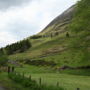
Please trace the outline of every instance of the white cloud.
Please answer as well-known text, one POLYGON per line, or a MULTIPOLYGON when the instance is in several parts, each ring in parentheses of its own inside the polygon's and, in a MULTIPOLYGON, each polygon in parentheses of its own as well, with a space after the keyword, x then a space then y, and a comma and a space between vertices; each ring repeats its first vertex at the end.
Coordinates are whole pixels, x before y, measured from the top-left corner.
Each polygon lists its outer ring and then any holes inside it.
POLYGON ((33 0, 0 0, 0 9, 5 10, 13 6, 17 6, 22 5, 30 1, 31 2, 33 0))
POLYGON ((28 2, 28 3, 21 6, 18 6, 16 7, 12 4, 7 10, 3 11, 1 9, 0 14, 0 46, 6 45, 7 44, 12 43, 18 40, 20 40, 26 37, 41 31, 47 24, 57 16, 60 14, 76 2, 78 0, 32 0, 32 2, 28 2))
POLYGON ((1 32, 0 33, 0 46, 6 45, 6 42, 11 43, 13 43, 17 41, 17 38, 16 40, 14 36, 13 38, 13 34, 12 36, 9 32, 3 31, 1 32))

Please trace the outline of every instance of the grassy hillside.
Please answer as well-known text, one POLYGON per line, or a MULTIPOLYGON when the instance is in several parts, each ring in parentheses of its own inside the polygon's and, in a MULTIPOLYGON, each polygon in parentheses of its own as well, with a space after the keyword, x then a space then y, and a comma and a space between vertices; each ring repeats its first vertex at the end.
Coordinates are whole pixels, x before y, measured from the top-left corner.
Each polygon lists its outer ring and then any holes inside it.
MULTIPOLYGON (((45 86, 51 85, 56 86, 57 84, 61 87, 62 87, 66 90, 79 90, 76 88, 80 88, 80 90, 90 90, 90 46, 90 0, 82 0, 78 2, 78 3, 67 10, 61 15, 60 15, 56 18, 43 30, 38 34, 36 35, 41 35, 40 38, 34 39, 33 39, 30 37, 27 39, 31 42, 32 46, 32 47, 25 51, 21 53, 15 53, 11 55, 9 55, 9 62, 11 62, 18 67, 15 67, 15 71, 20 73, 21 74, 25 74, 26 77, 32 76, 30 77, 38 83, 41 78, 41 83, 47 85, 45 86)), ((14 82, 9 79, 8 78, 6 73, 0 73, 0 81, 2 86, 9 87, 10 89, 11 90, 29 90, 25 88, 24 88, 20 85, 15 84, 15 82, 14 82)))
POLYGON ((90 66, 90 21, 90 0, 81 0, 74 6, 70 8, 61 15, 58 17, 53 21, 40 33, 38 34, 42 35, 46 35, 48 36, 36 39, 31 39, 27 38, 31 41, 32 45, 32 48, 23 53, 19 53, 12 55, 11 55, 8 57, 12 60, 28 60, 26 59, 33 60, 38 60, 53 61, 58 64, 56 65, 58 66, 62 66, 66 65, 75 67, 82 66, 90 66), (58 35, 54 35, 56 32, 60 32, 59 33, 58 35), (68 38, 67 36, 67 31, 69 34, 68 38), (53 35, 54 36, 50 36, 52 33, 53 35), (63 17, 63 19, 60 18, 63 17), (70 23, 65 23, 68 22, 70 23), (66 16, 63 16, 64 15, 66 16))
POLYGON ((75 5, 74 5, 60 15, 53 20, 49 25, 45 27, 46 28, 39 33, 39 34, 50 35, 51 34, 55 34, 57 32, 61 33, 60 34, 66 31, 67 28, 69 23, 70 23, 73 17, 73 16, 75 9, 75 5))

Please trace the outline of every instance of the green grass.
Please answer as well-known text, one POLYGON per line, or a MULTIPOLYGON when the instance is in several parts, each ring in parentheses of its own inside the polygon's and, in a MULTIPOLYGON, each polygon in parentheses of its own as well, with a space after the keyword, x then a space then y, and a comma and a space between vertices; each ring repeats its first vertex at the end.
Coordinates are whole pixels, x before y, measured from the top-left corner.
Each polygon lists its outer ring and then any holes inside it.
MULTIPOLYGON (((70 23, 69 29, 70 37, 68 38, 66 38, 66 32, 68 31, 62 33, 58 36, 51 38, 50 37, 46 38, 42 38, 34 40, 30 40, 32 44, 32 48, 23 53, 19 53, 12 55, 9 56, 9 59, 14 60, 28 60, 26 59, 35 60, 40 60, 53 61, 57 63, 57 66, 55 67, 61 67, 65 65, 71 66, 73 67, 86 66, 90 66, 90 36, 90 31, 89 33, 90 27, 90 11, 89 13, 90 7, 90 0, 83 0, 77 4, 77 11, 75 14, 71 24, 70 23), (63 50, 59 50, 59 49, 63 49, 64 45, 67 49, 63 50), (81 45, 83 47, 77 47, 81 45), (46 57, 40 57, 44 55, 46 57), (56 49, 56 53, 55 51, 56 49)), ((16 71, 21 73, 25 73, 25 74, 27 77, 31 75, 32 77, 32 79, 36 80, 38 83, 40 78, 42 79, 42 84, 51 85, 57 86, 56 85, 58 81, 59 83, 59 85, 67 90, 76 90, 76 88, 80 88, 80 90, 90 90, 90 69, 86 69, 80 70, 81 69, 73 70, 64 70, 59 72, 54 70, 55 69, 50 67, 32 66, 28 66, 26 65, 22 68, 16 68, 16 71)), ((22 88, 23 87, 19 86, 8 79, 6 74, 0 74, 0 81, 6 86, 12 87, 11 86, 16 87, 14 86, 15 84, 18 88, 22 88)), ((48 32, 51 33, 54 26, 48 28, 46 28, 48 29, 40 34, 44 34, 48 32)), ((59 28, 57 28, 57 30, 62 29, 64 30, 66 26, 65 27, 59 28)), ((58 25, 55 27, 58 27, 59 23, 58 25)), ((54 33, 54 28, 53 31, 54 33)), ((13 90, 12 88, 11 90, 13 90)))
POLYGON ((73 75, 82 76, 90 76, 90 69, 76 69, 74 70, 64 70, 60 71, 60 73, 65 74, 73 75))
MULTIPOLYGON (((70 71, 66 70, 68 71, 64 70, 66 71, 57 72, 53 71, 50 67, 42 67, 25 65, 23 68, 16 68, 16 72, 25 73, 25 76, 28 77, 31 75, 31 77, 32 79, 37 81, 38 84, 39 82, 40 77, 42 81, 42 85, 43 84, 47 86, 53 86, 51 85, 56 86, 58 81, 60 87, 62 87, 66 90, 76 90, 76 88, 80 88, 80 90, 90 90, 90 83, 89 85, 90 81, 90 76, 83 76, 83 73, 90 72, 90 70, 85 71, 84 69, 81 73, 81 70, 79 71, 80 70, 76 71, 72 71, 68 70, 70 71), (73 74, 75 75, 72 75, 73 74)), ((1 85, 5 86, 3 87, 8 87, 7 90, 29 90, 25 88, 24 88, 20 85, 16 83, 9 79, 8 78, 7 74, 5 73, 0 73, 0 81, 1 85)))
MULTIPOLYGON (((50 41, 46 42, 43 43, 41 42, 41 43, 39 43, 39 45, 37 45, 31 48, 30 50, 28 50, 27 52, 24 52, 24 53, 14 54, 14 55, 9 56, 9 58, 15 60, 18 59, 19 60, 19 59, 27 59, 27 58, 29 59, 29 58, 34 58, 34 57, 37 57, 43 54, 43 53, 41 53, 47 51, 51 47, 52 44, 52 47, 55 47, 55 44, 53 45, 53 43, 51 41, 53 41, 50 39, 50 41), (50 42, 50 43, 49 42, 50 42), (48 43, 49 43, 49 44, 48 43)), ((44 38, 43 41, 44 41, 44 38)))
POLYGON ((58 84, 62 87, 66 88, 68 90, 74 90, 79 87, 80 88, 82 89, 80 90, 90 90, 90 83, 89 85, 90 81, 90 77, 83 76, 79 76, 64 74, 58 74, 56 73, 57 74, 54 73, 49 74, 51 73, 45 73, 47 74, 43 73, 43 74, 31 74, 33 79, 37 80, 38 83, 40 76, 42 78, 42 82, 43 84, 52 85, 56 85, 58 81, 60 83, 58 84))
MULTIPOLYGON (((65 65, 71 66, 73 67, 86 66, 90 66, 90 40, 89 36, 90 36, 89 30, 90 26, 90 17, 89 19, 90 13, 89 11, 90 7, 90 0, 83 0, 77 4, 77 10, 75 14, 71 24, 70 24, 68 32, 69 32, 70 36, 69 38, 66 38, 66 34, 67 30, 58 36, 52 38, 48 37, 49 38, 43 38, 35 40, 31 40, 32 44, 32 48, 31 48, 27 51, 23 53, 16 54, 9 56, 10 59, 15 60, 28 60, 26 59, 35 60, 40 60, 53 61, 57 63, 57 67, 61 67, 65 65), (67 49, 63 50, 59 50, 59 49, 63 49, 64 45, 67 49), (44 55, 46 57, 41 57, 44 55), (56 52, 54 51, 57 50, 56 52), (82 47, 79 47, 80 46, 82 47)), ((16 71, 23 73, 23 71, 26 75, 27 76, 31 75, 33 79, 37 80, 37 83, 40 76, 42 79, 42 83, 49 85, 56 85, 57 82, 59 82, 60 86, 61 86, 68 89, 66 90, 76 90, 77 87, 81 88, 81 90, 90 90, 90 70, 88 69, 84 70, 65 70, 60 72, 56 72, 52 69, 49 67, 42 67, 30 66, 26 66, 23 68, 17 68, 16 71)), ((54 32, 53 26, 48 28, 46 28, 48 29, 40 34, 43 34, 49 31, 50 34, 53 30, 54 32)), ((57 28, 57 30, 62 29, 63 27, 61 28, 57 28)), ((58 25, 55 27, 58 27, 59 23, 58 25)))
MULTIPOLYGON (((53 38, 43 38, 35 40, 32 40, 33 46, 32 48, 27 51, 23 53, 20 53, 9 56, 9 59, 14 60, 25 60, 30 59, 41 60, 52 61, 56 62, 58 66, 68 65, 71 66, 75 67, 80 66, 85 66, 90 65, 90 61, 88 56, 89 56, 90 52, 87 54, 86 54, 88 58, 83 57, 85 56, 85 55, 84 51, 85 52, 86 51, 82 48, 84 47, 79 48, 75 48, 74 49, 75 45, 73 46, 74 41, 73 40, 77 41, 77 37, 74 37, 70 36, 70 38, 66 38, 65 33, 63 33, 63 34, 53 38), (68 49, 63 50, 64 48, 63 49, 64 45, 66 49, 67 48, 68 49), (46 57, 43 57, 42 56, 44 55, 46 57), (42 57, 41 59, 38 57, 42 57), (56 49, 56 53, 55 51, 56 49)), ((89 42, 88 43, 89 45, 89 42)))
POLYGON ((17 71, 15 72, 25 73, 29 73, 27 74, 34 73, 36 74, 37 73, 48 73, 46 72, 50 73, 55 72, 53 68, 49 67, 45 66, 47 67, 41 66, 37 66, 29 65, 25 65, 21 68, 17 67, 15 70, 17 71))
POLYGON ((8 74, 3 72, 0 72, 0 86, 4 87, 5 89, 6 90, 28 90, 26 89, 20 85, 14 82, 8 78, 8 74))
POLYGON ((10 73, 9 76, 10 79, 19 84, 23 86, 21 87, 25 87, 25 90, 27 89, 28 90, 64 90, 62 87, 50 85, 41 84, 41 80, 40 78, 40 83, 38 84, 35 80, 33 81, 30 77, 26 77, 22 75, 13 73, 10 73))
POLYGON ((68 71, 63 71, 59 72, 51 71, 53 69, 49 68, 49 70, 47 67, 47 71, 46 69, 45 71, 46 67, 42 67, 32 66, 25 65, 24 68, 16 68, 16 71, 22 73, 24 72, 25 74, 25 76, 29 77, 31 74, 32 79, 37 81, 38 84, 39 82, 40 77, 42 80, 42 84, 44 84, 48 86, 49 84, 49 86, 51 85, 56 86, 57 84, 57 82, 59 82, 59 86, 62 87, 64 87, 64 89, 69 90, 76 90, 76 88, 82 88, 79 90, 90 90, 90 83, 89 85, 90 81, 90 76, 86 76, 82 75, 87 72, 88 74, 89 75, 90 75, 88 72, 90 71, 90 70, 87 70, 85 73, 84 69, 81 73, 81 69, 79 73, 79 69, 78 71, 73 70, 75 71, 72 71, 68 70, 70 71, 66 70, 68 71))

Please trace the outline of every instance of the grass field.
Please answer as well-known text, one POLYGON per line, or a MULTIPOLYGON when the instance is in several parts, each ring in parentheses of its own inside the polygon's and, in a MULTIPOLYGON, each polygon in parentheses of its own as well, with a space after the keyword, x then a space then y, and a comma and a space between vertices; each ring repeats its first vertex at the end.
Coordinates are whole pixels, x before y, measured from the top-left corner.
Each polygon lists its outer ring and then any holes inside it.
MULTIPOLYGON (((65 31, 56 36, 50 37, 44 37, 36 39, 32 39, 28 38, 32 44, 32 47, 26 51, 22 53, 16 53, 12 55, 9 56, 10 61, 11 60, 15 60, 19 62, 21 60, 25 62, 27 59, 27 61, 32 60, 52 61, 54 61, 57 65, 55 66, 61 68, 59 67, 68 66, 77 68, 80 67, 85 67, 89 66, 90 67, 90 29, 90 23, 89 19, 90 15, 89 9, 90 11, 90 0, 83 0, 77 4, 77 11, 71 23, 67 29, 64 27, 58 27, 57 30, 56 30, 52 29, 54 27, 50 27, 43 31, 42 34, 44 35, 48 31, 50 36, 53 30, 53 34, 55 34, 54 30, 55 31, 64 30, 65 28, 65 31), (66 34, 67 32, 69 33, 69 37, 68 38, 66 34), (68 32, 67 30, 68 28, 68 32)), ((57 85, 57 81, 61 87, 65 88, 65 90, 78 90, 75 88, 80 88, 80 90, 90 90, 90 68, 85 69, 69 70, 65 70, 58 72, 60 71, 55 71, 55 69, 50 67, 32 66, 25 65, 21 68, 16 68, 16 72, 23 73, 28 77, 31 75, 32 79, 36 80, 38 83, 40 78, 42 79, 42 84, 51 85, 57 85)), ((61 24, 59 23, 56 24, 58 25, 54 24, 55 26, 55 27, 61 24)), ((25 64, 26 63, 20 62, 21 63, 25 64)))
MULTIPOLYGON (((16 68, 16 71, 21 73, 25 73, 25 76, 29 77, 31 74, 32 79, 36 80, 38 83, 40 78, 42 79, 42 84, 51 85, 55 85, 56 86, 58 81, 59 85, 60 86, 65 88, 65 90, 76 90, 76 88, 80 88, 80 90, 90 90, 90 76, 75 75, 65 73, 64 71, 64 73, 60 72, 62 73, 58 72, 52 71, 50 67, 47 67, 43 68, 45 67, 30 66, 25 65, 24 68, 16 68)), ((87 72, 83 72, 81 73, 85 73, 87 72)), ((78 73, 79 75, 79 72, 78 73)))
POLYGON ((57 83, 58 82, 59 82, 59 86, 66 88, 66 90, 77 90, 75 89, 79 87, 80 88, 82 89, 80 90, 90 90, 90 77, 88 76, 79 76, 64 74, 59 74, 55 73, 57 74, 53 73, 44 73, 40 74, 31 74, 33 79, 37 80, 38 82, 40 76, 42 79, 42 83, 48 85, 56 85, 57 83))
MULTIPOLYGON (((59 86, 64 88, 66 90, 78 90, 75 88, 80 88, 80 90, 90 90, 90 76, 87 76, 81 75, 81 69, 80 72, 79 72, 73 71, 74 73, 73 75, 72 73, 71 75, 70 70, 66 72, 67 71, 61 72, 57 72, 52 69, 49 67, 44 67, 38 66, 40 67, 34 66, 32 66, 26 65, 22 68, 19 67, 15 69, 17 73, 18 72, 19 72, 23 74, 24 73, 26 77, 32 76, 31 77, 32 79, 37 81, 38 84, 41 77, 42 83, 43 84, 44 84, 48 86, 54 85, 52 86, 57 86, 57 83, 59 83, 59 86), (75 72, 76 72, 76 76, 75 73, 75 72), (68 72, 70 73, 67 73, 68 72)), ((7 88, 5 89, 7 90, 26 90, 28 89, 24 88, 18 84, 9 79, 7 73, 0 73, 0 85, 4 87, 9 87, 7 88)), ((82 71, 82 73, 87 73, 84 71, 82 71)), ((86 72, 88 72, 89 74, 90 70, 86 72)))

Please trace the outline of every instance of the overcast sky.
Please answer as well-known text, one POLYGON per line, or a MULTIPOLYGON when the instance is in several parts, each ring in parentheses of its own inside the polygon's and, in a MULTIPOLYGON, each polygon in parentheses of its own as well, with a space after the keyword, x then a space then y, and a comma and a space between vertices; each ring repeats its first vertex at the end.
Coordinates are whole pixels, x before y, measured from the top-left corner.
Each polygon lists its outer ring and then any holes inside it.
POLYGON ((46 25, 50 23, 55 17, 59 15, 68 8, 74 4, 75 4, 77 0, 0 0, 0 47, 2 47, 8 44, 13 43, 19 40, 23 40, 22 39, 34 34, 35 34, 39 32, 44 28, 46 27, 46 25))

